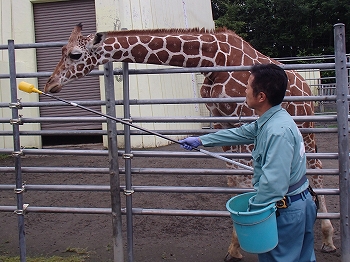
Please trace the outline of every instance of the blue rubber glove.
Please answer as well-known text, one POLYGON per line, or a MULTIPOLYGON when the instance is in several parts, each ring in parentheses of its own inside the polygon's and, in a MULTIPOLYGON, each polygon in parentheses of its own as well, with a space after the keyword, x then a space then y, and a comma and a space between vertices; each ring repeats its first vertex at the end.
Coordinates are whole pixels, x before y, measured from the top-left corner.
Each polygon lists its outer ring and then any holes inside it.
POLYGON ((196 148, 201 145, 202 145, 201 141, 200 141, 199 137, 189 137, 178 141, 182 144, 181 147, 187 150, 193 150, 191 149, 196 148))

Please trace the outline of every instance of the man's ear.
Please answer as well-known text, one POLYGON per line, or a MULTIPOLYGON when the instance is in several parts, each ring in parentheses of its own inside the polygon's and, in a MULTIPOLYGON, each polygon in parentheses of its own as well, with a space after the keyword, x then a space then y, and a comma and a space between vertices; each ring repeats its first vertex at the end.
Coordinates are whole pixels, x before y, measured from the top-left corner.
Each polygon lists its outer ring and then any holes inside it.
POLYGON ((267 97, 265 93, 263 92, 261 92, 258 94, 259 102, 263 102, 267 100, 267 97))
POLYGON ((87 43, 87 46, 86 46, 88 50, 95 50, 100 46, 101 46, 106 37, 106 34, 104 33, 96 33, 93 39, 91 35, 91 39, 90 37, 91 40, 87 43))

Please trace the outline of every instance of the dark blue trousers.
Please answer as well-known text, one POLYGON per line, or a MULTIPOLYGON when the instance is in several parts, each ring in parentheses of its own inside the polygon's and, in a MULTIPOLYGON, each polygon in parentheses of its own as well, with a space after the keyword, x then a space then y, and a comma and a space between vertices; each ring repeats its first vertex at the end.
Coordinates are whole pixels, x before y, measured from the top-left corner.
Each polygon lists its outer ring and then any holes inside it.
POLYGON ((278 209, 280 214, 277 218, 278 238, 279 238, 278 245, 272 251, 258 255, 259 262, 315 262, 316 260, 314 249, 314 236, 313 229, 317 213, 317 209, 310 193, 304 194, 302 198, 292 203, 286 209, 278 209))

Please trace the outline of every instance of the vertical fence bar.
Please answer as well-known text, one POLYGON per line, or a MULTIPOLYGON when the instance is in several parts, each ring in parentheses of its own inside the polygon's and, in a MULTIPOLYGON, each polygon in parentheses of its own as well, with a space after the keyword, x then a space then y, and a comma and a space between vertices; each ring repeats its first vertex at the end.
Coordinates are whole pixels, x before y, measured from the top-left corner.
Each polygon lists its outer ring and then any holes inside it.
POLYGON ((349 213, 350 209, 349 202, 350 189, 349 172, 349 151, 348 122, 349 104, 347 98, 349 93, 348 86, 347 60, 346 56, 345 33, 345 25, 340 23, 334 25, 335 60, 336 79, 337 91, 337 101, 336 99, 337 109, 338 137, 339 171, 340 207, 340 221, 341 243, 341 261, 346 262, 350 261, 350 236, 349 213))
MULTIPOLYGON (((124 124, 124 134, 125 152, 124 156, 125 162, 125 176, 126 188, 125 192, 126 198, 126 203, 127 235, 127 242, 128 262, 133 262, 134 258, 133 257, 133 225, 132 202, 132 193, 133 193, 132 189, 131 168, 131 147, 130 130, 130 126, 124 124)), ((124 118, 129 120, 130 116, 130 107, 129 98, 130 100, 129 91, 129 70, 128 63, 123 63, 123 98, 124 118)))
MULTIPOLYGON (((112 215, 113 236, 113 240, 114 262, 124 262, 123 246, 122 235, 122 221, 121 208, 120 185, 118 158, 117 133, 116 124, 116 120, 107 119, 108 148, 109 152, 109 157, 110 187, 112 215)), ((113 70, 113 64, 114 63, 110 62, 104 65, 104 78, 105 84, 106 106, 106 114, 116 118, 115 99, 114 85, 113 70)))
POLYGON ((20 141, 19 130, 20 118, 18 112, 17 101, 18 103, 17 93, 15 55, 14 40, 8 40, 9 67, 10 78, 11 98, 11 102, 10 107, 12 111, 12 117, 11 122, 13 129, 13 138, 14 150, 13 154, 15 167, 16 183, 16 187, 15 191, 16 195, 17 209, 15 212, 18 217, 19 248, 20 250, 20 262, 26 262, 26 248, 25 233, 23 195, 24 190, 22 190, 23 185, 21 167, 21 158, 20 141))

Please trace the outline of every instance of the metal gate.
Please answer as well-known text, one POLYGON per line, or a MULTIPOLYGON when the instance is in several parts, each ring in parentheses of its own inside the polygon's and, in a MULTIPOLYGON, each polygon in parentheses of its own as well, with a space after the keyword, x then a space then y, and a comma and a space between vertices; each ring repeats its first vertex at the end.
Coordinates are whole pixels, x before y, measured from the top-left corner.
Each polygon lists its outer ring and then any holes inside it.
MULTIPOLYGON (((139 214, 158 215, 172 215, 228 217, 229 213, 225 211, 177 210, 134 208, 132 204, 132 193, 145 192, 222 193, 243 193, 245 189, 233 188, 190 187, 132 186, 132 173, 152 172, 157 173, 165 172, 168 170, 155 168, 151 170, 132 169, 130 155, 146 156, 148 151, 131 151, 130 142, 130 136, 136 134, 126 125, 123 131, 117 131, 115 121, 107 120, 107 131, 102 133, 108 136, 108 154, 111 165, 107 168, 85 168, 83 172, 94 172, 110 174, 110 184, 105 186, 67 185, 63 187, 59 185, 25 185, 23 179, 23 173, 75 172, 82 172, 82 168, 65 168, 53 169, 49 167, 24 167, 21 161, 22 155, 40 154, 50 154, 54 155, 67 154, 89 154, 94 155, 107 154, 107 152, 93 151, 79 151, 44 149, 21 149, 20 135, 33 135, 33 133, 20 131, 19 126, 35 120, 21 118, 19 109, 27 103, 17 101, 17 89, 15 61, 15 46, 13 40, 9 40, 8 46, 0 46, 0 49, 8 49, 10 74, 6 75, 0 75, 0 78, 9 78, 11 91, 11 119, 5 118, 1 119, 2 123, 11 123, 13 129, 10 134, 5 132, 1 135, 13 135, 14 149, 10 150, 3 149, 0 153, 11 153, 14 159, 14 167, 0 167, 1 172, 15 173, 15 184, 0 184, 0 191, 14 190, 16 194, 16 206, 0 206, 0 212, 15 212, 18 220, 19 249, 21 261, 26 261, 26 241, 24 227, 26 212, 46 212, 92 214, 112 214, 114 261, 124 261, 121 216, 125 213, 127 224, 127 253, 128 261, 133 262, 133 230, 132 217, 139 214), (24 192, 29 191, 44 191, 78 191, 98 191, 111 192, 111 208, 46 207, 26 206, 24 199, 24 192), (125 149, 118 151, 116 139, 119 134, 124 134, 125 144, 125 149), (126 200, 126 207, 122 209, 121 205, 120 192, 124 192, 126 200), (118 156, 123 156, 125 167, 121 169, 118 164, 118 156), (125 174, 125 185, 121 185, 119 174, 125 174)), ((304 69, 310 68, 327 69, 332 68, 336 70, 337 84, 337 94, 325 97, 323 96, 309 97, 315 101, 334 100, 337 104, 337 116, 331 117, 317 116, 304 118, 308 121, 322 122, 323 121, 336 120, 338 125, 339 150, 337 156, 339 163, 339 189, 320 189, 315 191, 319 194, 334 195, 340 194, 340 213, 318 214, 318 218, 325 218, 340 219, 341 229, 342 262, 350 261, 350 251, 347 247, 350 243, 349 212, 349 195, 350 191, 349 166, 348 123, 348 75, 344 39, 344 25, 338 23, 335 27, 335 63, 302 65, 304 69)), ((115 110, 113 74, 123 74, 125 98, 123 102, 125 118, 129 117, 129 108, 132 103, 128 99, 128 81, 130 72, 126 63, 122 71, 114 70, 110 63, 105 66, 104 72, 97 72, 104 75, 106 94, 110 99, 102 103, 106 106, 106 113, 115 117, 115 110)), ((172 130, 167 132, 167 135, 178 134, 201 134, 203 130, 172 130)), ((172 122, 177 121, 212 122, 209 116, 198 119, 168 119, 172 122)), ((215 174, 242 174, 242 171, 232 170, 219 171, 204 170, 215 174)), ((191 99, 187 101, 195 103, 222 102, 222 99, 196 100, 191 99)), ((133 118, 134 123, 164 121, 156 118, 142 119, 133 118)), ((251 67, 226 67, 228 71, 247 70, 251 67)), ((317 174, 334 175, 334 170, 317 170, 317 174)), ((200 72, 222 70, 222 68, 200 68, 200 72)), ((55 118, 56 121, 66 121, 79 120, 79 118, 62 118, 55 118)), ((311 130, 302 130, 302 132, 323 132, 328 130, 315 128, 311 130)), ((197 70, 189 68, 175 71, 186 73, 197 70)), ((156 70, 143 70, 143 73, 154 74, 160 73, 156 70)), ((187 174, 197 174, 203 170, 188 170, 187 174)), ((164 152, 156 157, 166 157, 174 154, 164 152)), ((148 104, 153 101, 132 101, 138 104, 148 104)), ((284 69, 295 69, 296 65, 285 65, 284 69)), ((241 98, 231 98, 224 101, 237 102, 241 98)), ((198 153, 191 153, 191 157, 197 158, 202 156, 198 153)), ((170 99, 161 101, 163 103, 175 103, 170 99)), ((333 158, 334 155, 323 154, 323 157, 333 158)), ((172 68, 168 71, 162 70, 163 73, 173 73, 172 68)), ((1 103, 1 107, 8 107, 8 103, 1 103)), ((225 120, 234 121, 239 120, 231 117, 225 120)), ((184 153, 180 152, 176 155, 180 157, 184 153)), ((102 121, 100 117, 92 120, 102 121)), ((297 97, 289 98, 291 100, 299 98, 297 97)), ((234 154, 227 154, 227 156, 234 156, 234 154)), ((173 168, 170 172, 177 172, 173 168)), ((25 73, 20 75, 25 78, 25 73)), ((312 174, 309 169, 307 174, 312 174)), ((32 73, 27 77, 33 77, 32 73)), ((40 135, 40 131, 34 134, 40 135)), ((40 118, 35 121, 41 122, 40 118)), ((26 48, 25 44, 21 48, 26 48)), ((303 118, 298 116, 298 120, 303 118)))

